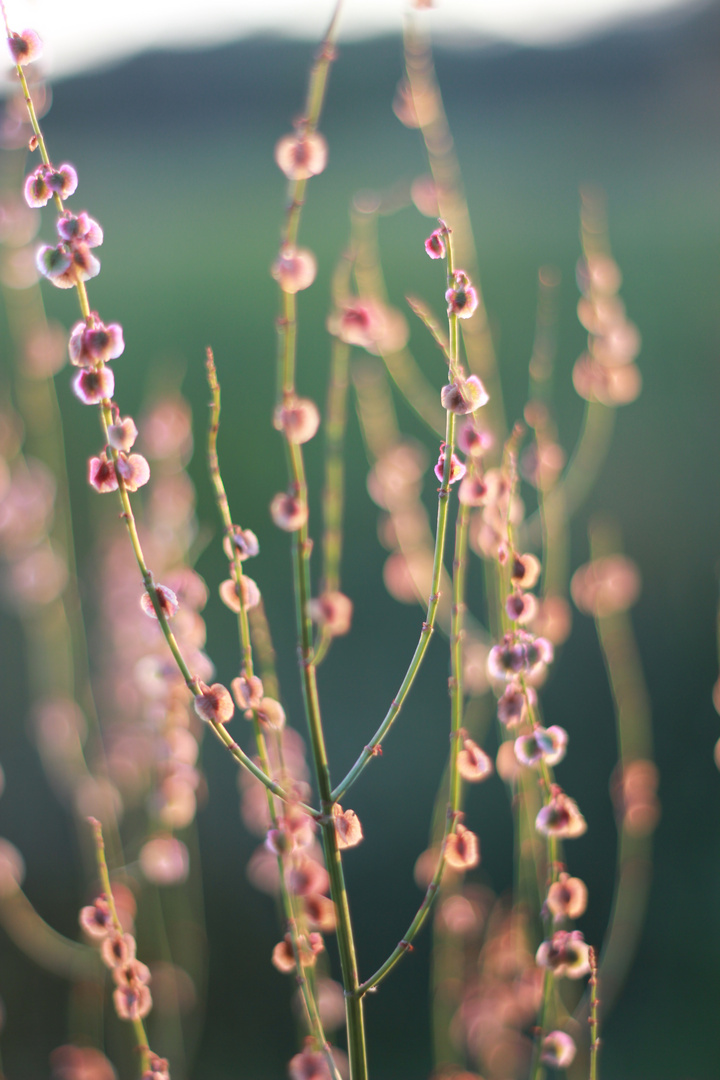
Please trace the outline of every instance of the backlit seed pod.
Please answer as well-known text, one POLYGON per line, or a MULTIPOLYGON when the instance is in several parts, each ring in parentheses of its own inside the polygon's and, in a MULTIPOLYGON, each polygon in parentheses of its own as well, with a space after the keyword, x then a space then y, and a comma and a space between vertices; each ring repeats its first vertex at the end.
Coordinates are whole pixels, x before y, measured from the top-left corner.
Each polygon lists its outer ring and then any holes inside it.
POLYGON ((477 836, 465 827, 462 823, 457 823, 454 832, 447 837, 445 848, 445 860, 448 866, 454 870, 463 871, 477 866, 480 860, 479 843, 477 836))
MULTIPOLYGON (((260 591, 255 581, 244 574, 240 580, 241 594, 245 610, 249 610, 257 606, 260 602, 261 596, 260 591)), ((219 594, 224 604, 232 611, 237 614, 241 611, 241 606, 236 583, 234 579, 226 579, 219 587, 219 594)))
POLYGON ((556 922, 560 922, 565 919, 577 919, 584 913, 587 907, 588 893, 587 887, 581 879, 572 877, 566 872, 561 872, 557 881, 549 887, 546 903, 556 922))
POLYGON ((560 930, 555 932, 550 940, 543 941, 536 954, 536 962, 538 966, 546 968, 552 971, 556 977, 566 976, 572 978, 580 978, 590 972, 589 948, 580 931, 569 932, 560 930))
POLYGON ((152 1010, 152 997, 149 989, 144 983, 131 986, 119 987, 113 992, 113 1002, 118 1018, 132 1021, 141 1020, 152 1010))
POLYGON ((328 148, 325 138, 317 132, 286 135, 276 143, 274 155, 276 163, 283 173, 291 180, 305 180, 322 172, 326 166, 328 155, 328 148))
POLYGON ((444 229, 435 229, 425 241, 425 248, 426 252, 430 258, 435 260, 445 258, 447 253, 444 229))
MULTIPOLYGON (((175 593, 170 589, 162 585, 155 585, 155 591, 156 597, 164 616, 168 619, 173 618, 177 612, 179 607, 178 599, 175 593)), ((158 618, 153 601, 149 593, 145 591, 140 598, 140 604, 143 611, 147 616, 156 620, 158 618)))
POLYGON ((459 774, 465 781, 478 783, 486 779, 493 771, 493 766, 490 758, 469 736, 463 736, 462 746, 458 753, 457 765, 459 774))
POLYGON ((330 880, 327 870, 316 860, 302 854, 297 858, 293 860, 287 871, 287 887, 293 895, 302 896, 310 894, 326 893, 329 888, 330 880))
POLYGON ((567 732, 559 726, 553 726, 547 729, 538 726, 533 729, 532 733, 521 736, 515 741, 514 749, 517 760, 520 764, 531 767, 539 764, 544 761, 547 765, 554 765, 560 762, 565 756, 567 745, 567 732))
POLYGON ((194 698, 194 710, 200 718, 208 722, 227 723, 232 719, 235 709, 230 693, 222 684, 216 683, 209 687, 204 683, 200 683, 201 693, 194 698))
POLYGON ((341 636, 346 634, 350 631, 353 608, 353 604, 349 597, 338 591, 323 593, 319 598, 310 601, 309 610, 312 620, 333 636, 341 636))
POLYGON ((513 621, 522 625, 531 621, 537 613, 537 599, 532 593, 523 593, 518 589, 507 597, 505 606, 508 617, 513 621))
POLYGON ((470 419, 459 427, 457 437, 458 448, 467 455, 479 458, 493 446, 493 439, 490 434, 477 428, 474 420, 470 419))
POLYGON ((480 379, 476 375, 472 375, 467 378, 458 377, 451 383, 446 385, 441 392, 441 401, 443 408, 458 415, 473 413, 489 401, 489 396, 480 379))
POLYGON ((88 483, 100 493, 114 492, 119 488, 114 463, 104 451, 99 456, 91 458, 88 463, 88 483))
POLYGON ((317 268, 317 262, 313 253, 307 249, 290 247, 283 247, 271 270, 271 275, 277 281, 284 292, 293 294, 308 288, 315 279, 317 268))
POLYGON ((243 710, 252 710, 258 707, 263 697, 263 685, 261 679, 256 676, 249 677, 243 674, 231 681, 231 688, 236 702, 239 708, 243 710))
POLYGON ((291 1080, 331 1080, 331 1072, 325 1054, 321 1051, 313 1049, 311 1043, 300 1053, 295 1055, 288 1064, 288 1073, 291 1080))
MULTIPOLYGON (((466 466, 453 452, 451 459, 450 473, 448 483, 451 485, 462 479, 465 475, 466 471, 466 466)), ((446 447, 444 443, 441 446, 438 460, 434 468, 434 472, 439 482, 443 484, 446 455, 446 447)))
POLYGON ((488 490, 487 485, 484 479, 473 472, 471 475, 467 475, 462 479, 458 492, 458 499, 461 504, 472 507, 478 507, 484 505, 487 500, 488 490))
POLYGON ((88 248, 93 248, 101 245, 103 241, 103 231, 99 224, 84 211, 77 216, 67 213, 58 219, 56 225, 58 234, 62 242, 71 244, 82 242, 86 244, 88 248))
POLYGON ((478 296, 466 273, 458 269, 454 273, 453 285, 446 291, 445 296, 448 306, 448 314, 463 318, 470 318, 478 307, 478 296))
POLYGON ((138 434, 138 430, 134 421, 131 417, 127 417, 121 420, 119 419, 113 424, 108 427, 108 443, 116 450, 126 452, 130 450, 136 441, 138 434))
POLYGON ((68 163, 63 163, 57 169, 51 166, 46 175, 46 182, 52 193, 59 196, 63 200, 74 194, 77 188, 78 182, 77 174, 73 166, 68 163))
POLYGON ((99 363, 107 364, 110 360, 118 358, 125 350, 122 327, 118 324, 104 325, 93 312, 90 326, 82 321, 76 323, 71 332, 68 348, 71 362, 77 366, 92 366, 99 363))
POLYGON ((111 368, 106 367, 92 369, 84 369, 78 372, 72 380, 71 385, 74 394, 85 404, 98 404, 105 399, 112 398, 114 391, 114 375, 111 368))
POLYGON ((557 1030, 551 1032, 544 1037, 540 1056, 541 1061, 556 1069, 565 1069, 571 1064, 575 1057, 576 1053, 575 1043, 571 1036, 564 1032, 557 1030))
POLYGON ((33 29, 26 29, 21 33, 13 33, 8 39, 8 45, 15 64, 23 66, 38 59, 42 53, 42 42, 38 34, 33 29))
POLYGON ((302 897, 303 908, 309 927, 326 933, 332 933, 336 929, 337 916, 334 902, 327 896, 320 894, 309 894, 302 897))
POLYGON ((540 561, 533 554, 527 554, 519 555, 514 553, 512 557, 511 566, 511 579, 514 584, 526 589, 532 588, 538 581, 540 575, 541 567, 540 561))
POLYGON ((378 305, 369 301, 356 299, 346 303, 328 317, 327 324, 328 331, 345 343, 374 351, 386 332, 386 321, 384 313, 378 305))
MULTIPOLYGON (((150 470, 148 462, 141 454, 127 454, 120 452, 116 464, 116 471, 123 481, 125 489, 130 492, 134 492, 149 481, 150 475, 150 470)), ((104 368, 103 371, 109 371, 109 368, 104 368)))
POLYGON ((354 811, 349 809, 344 812, 340 804, 334 804, 333 809, 334 821, 336 832, 338 848, 343 849, 354 847, 362 841, 363 837, 362 827, 359 819, 354 811))
POLYGON ((308 520, 308 512, 307 505, 297 496, 291 493, 286 493, 278 493, 273 499, 270 505, 270 513, 275 525, 284 530, 290 532, 298 531, 308 520))
POLYGON ((48 166, 42 165, 36 169, 26 178, 24 186, 24 196, 27 203, 31 208, 39 208, 45 206, 52 197, 52 192, 47 183, 46 177, 49 171, 48 166))
POLYGON ((96 898, 94 904, 83 907, 79 914, 79 923, 82 930, 93 940, 100 941, 109 935, 113 928, 113 922, 108 902, 103 896, 96 898))
POLYGON ((233 527, 232 537, 226 536, 223 542, 223 549, 228 559, 232 561, 236 551, 239 555, 241 561, 259 555, 259 542, 255 533, 249 529, 241 529, 238 527, 233 527))
POLYGON ((104 964, 111 969, 124 965, 135 958, 136 948, 136 941, 130 933, 122 934, 112 933, 104 938, 101 944, 100 954, 104 964))
POLYGON ((505 635, 502 643, 493 647, 488 655, 488 673, 492 679, 511 679, 518 674, 523 673, 535 675, 542 671, 545 666, 553 661, 554 651, 552 645, 547 639, 536 637, 521 628, 505 635))
POLYGON ((289 441, 296 444, 303 444, 310 440, 317 432, 320 422, 320 415, 317 406, 310 399, 300 398, 294 398, 282 403, 275 411, 273 420, 276 430, 283 431, 289 441))
POLYGON ((538 812, 535 823, 537 831, 546 836, 555 836, 561 838, 575 838, 584 834, 587 830, 587 824, 576 803, 555 785, 549 802, 538 812))
POLYGON ((133 957, 125 962, 114 967, 112 971, 112 979, 118 987, 135 986, 141 984, 149 984, 151 980, 151 975, 150 970, 147 965, 133 957))
POLYGON ((258 719, 269 727, 278 731, 284 728, 286 720, 285 712, 281 704, 273 698, 267 697, 263 697, 257 707, 257 711, 258 719))
POLYGON ((626 610, 636 602, 640 593, 641 582, 639 572, 634 562, 624 555, 616 554, 597 559, 580 567, 573 576, 570 587, 573 600, 581 612, 598 617, 604 617, 626 610))
POLYGON ((56 246, 44 245, 37 251, 36 262, 37 268, 42 275, 51 280, 67 273, 72 264, 72 255, 70 249, 64 243, 56 246))

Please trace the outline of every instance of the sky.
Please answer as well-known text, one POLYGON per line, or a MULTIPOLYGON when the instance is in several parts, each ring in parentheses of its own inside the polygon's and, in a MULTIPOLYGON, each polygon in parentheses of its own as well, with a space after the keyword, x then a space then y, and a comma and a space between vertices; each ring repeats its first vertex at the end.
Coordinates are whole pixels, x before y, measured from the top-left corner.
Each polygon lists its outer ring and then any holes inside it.
MULTIPOLYGON (((36 29, 45 43, 45 68, 53 77, 99 66, 148 48, 200 46, 229 41, 248 34, 268 32, 318 40, 328 21, 335 0, 199 0, 83 0, 4 0, 12 30, 36 29)), ((434 0, 434 10, 418 12, 416 17, 429 27, 434 37, 493 37, 528 44, 567 42, 628 20, 687 7, 698 0, 471 0, 434 0)), ((348 38, 400 30, 410 0, 344 0, 340 36, 348 38)))

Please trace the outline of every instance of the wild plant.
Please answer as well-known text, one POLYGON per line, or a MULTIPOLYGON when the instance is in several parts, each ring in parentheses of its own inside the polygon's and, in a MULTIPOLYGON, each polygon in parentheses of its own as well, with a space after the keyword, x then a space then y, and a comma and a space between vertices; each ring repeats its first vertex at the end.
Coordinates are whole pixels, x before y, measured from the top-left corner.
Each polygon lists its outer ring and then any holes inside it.
MULTIPOLYGON (((591 533, 591 562, 575 572, 570 588, 577 608, 595 618, 617 709, 619 760, 614 789, 620 839, 615 904, 604 943, 591 947, 575 924, 588 906, 588 890, 566 859, 565 844, 588 830, 578 799, 558 784, 555 770, 568 752, 569 733, 543 715, 541 688, 569 629, 567 530, 571 515, 586 495, 609 441, 615 408, 637 397, 639 336, 619 300, 620 272, 610 253, 601 199, 583 194, 578 314, 589 341, 571 376, 586 408, 579 440, 567 464, 558 439, 551 398, 555 275, 541 271, 536 335, 524 418, 508 431, 467 206, 427 42, 412 24, 406 32, 406 70, 394 105, 398 117, 423 135, 431 172, 411 193, 416 206, 434 222, 417 257, 433 259, 438 275, 436 300, 408 298, 409 312, 437 359, 435 382, 428 381, 409 349, 409 322, 387 302, 377 234, 386 206, 381 195, 355 200, 349 243, 333 279, 322 523, 311 522, 303 447, 321 430, 321 411, 298 391, 298 295, 315 282, 316 256, 300 243, 303 207, 330 156, 320 121, 336 45, 339 4, 313 63, 303 112, 274 152, 289 189, 273 277, 278 285, 278 347, 274 427, 283 439, 288 483, 270 501, 272 523, 289 536, 300 678, 309 750, 286 719, 261 589, 245 567, 261 555, 264 524, 239 519, 229 504, 218 447, 223 359, 205 352, 210 403, 207 457, 229 572, 219 594, 237 620, 239 671, 229 688, 217 681, 204 648, 206 587, 192 565, 198 530, 193 489, 184 472, 193 445, 189 412, 178 392, 160 394, 137 423, 116 400, 115 365, 126 349, 122 326, 92 308, 88 284, 99 272, 103 230, 87 212, 66 209, 80 183, 74 166, 50 157, 25 69, 42 47, 34 31, 6 32, 30 126, 29 152, 39 155, 22 186, 28 209, 54 205, 56 237, 35 252, 37 271, 54 286, 75 291, 81 313, 67 344, 75 399, 98 410, 102 436, 87 461, 87 482, 98 493, 118 500, 126 537, 108 534, 102 549, 104 661, 93 679, 89 676, 67 503, 53 521, 53 484, 65 501, 66 482, 26 458, 10 423, 2 444, 8 467, 0 528, 5 555, 39 653, 60 656, 36 707, 38 741, 50 774, 73 802, 80 831, 92 827, 98 889, 79 915, 86 946, 52 935, 21 893, 21 857, 6 841, 0 852, 5 925, 19 943, 80 984, 97 988, 80 1039, 56 1052, 55 1076, 113 1076, 99 1033, 106 968, 116 1015, 130 1025, 143 1080, 162 1080, 190 1069, 176 1025, 151 1022, 156 983, 178 1003, 203 961, 186 953, 186 966, 144 958, 133 930, 139 880, 162 888, 188 882, 197 839, 192 826, 204 780, 198 765, 199 742, 208 727, 240 769, 243 819, 264 840, 247 870, 254 884, 278 897, 283 927, 271 963, 297 983, 306 1038, 287 1068, 293 1080, 369 1076, 364 1013, 378 987, 408 953, 434 910, 434 1076, 542 1077, 548 1067, 598 1077, 600 1002, 607 1008, 627 970, 644 907, 650 839, 658 814, 647 701, 626 612, 640 590, 637 572, 606 527, 591 533), (368 768, 377 770, 390 730, 413 721, 406 704, 434 636, 447 638, 449 753, 439 782, 428 850, 418 857, 415 877, 425 892, 408 921, 390 907, 383 917, 398 923, 399 942, 375 971, 364 973, 345 881, 345 853, 363 841, 362 824, 346 801, 368 768), (370 466, 367 490, 380 511, 379 534, 388 550, 384 584, 396 600, 423 606, 415 648, 398 646, 398 690, 344 777, 330 767, 325 734, 339 720, 337 703, 322 707, 316 674, 336 639, 351 632, 353 602, 342 590, 344 443, 352 387, 370 466), (485 823, 469 818, 466 785, 485 782, 496 771, 508 789, 515 829, 516 890, 509 901, 472 881, 485 823), (409 405, 426 429, 435 489, 430 513, 424 498, 428 450, 399 431, 393 393, 409 405), (325 936, 336 934, 341 985, 328 978, 325 936), (468 589, 470 559, 479 558, 484 588, 468 589), (237 712, 251 723, 254 745, 243 749, 237 712), (344 1024, 347 1058, 328 1038, 344 1024), (315 573, 313 533, 323 539, 320 571, 315 573), (138 514, 139 489, 150 492, 138 514)), ((44 436, 59 436, 51 378, 61 366, 33 284, 34 326, 45 333, 28 418, 46 401, 44 436)), ((160 958, 174 920, 161 911, 148 944, 160 958)), ((186 910, 197 904, 188 886, 186 910)))

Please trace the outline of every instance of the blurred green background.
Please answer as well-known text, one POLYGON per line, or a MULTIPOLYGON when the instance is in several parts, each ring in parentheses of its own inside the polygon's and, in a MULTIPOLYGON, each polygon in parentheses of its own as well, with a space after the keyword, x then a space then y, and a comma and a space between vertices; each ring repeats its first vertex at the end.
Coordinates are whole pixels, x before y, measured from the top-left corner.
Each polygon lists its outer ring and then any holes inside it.
MULTIPOLYGON (((438 50, 436 63, 470 204, 509 414, 518 417, 525 401, 539 266, 553 263, 562 273, 556 402, 562 443, 572 447, 583 411, 569 377, 585 336, 575 317, 579 186, 590 181, 606 191, 611 245, 624 274, 623 297, 643 336, 643 396, 619 413, 615 440, 599 483, 572 527, 573 567, 587 559, 587 518, 601 512, 620 522, 627 551, 641 567, 644 585, 633 619, 652 699, 663 815, 656 837, 654 882, 646 930, 626 990, 603 1027, 602 1073, 609 1080, 712 1080, 718 1075, 720 986, 720 784, 711 753, 720 729, 709 695, 718 670, 715 631, 720 524, 719 338, 720 6, 712 4, 690 14, 563 49, 438 50)), ((271 616, 288 714, 301 727, 287 537, 271 527, 267 506, 285 478, 282 449, 270 422, 274 390, 276 288, 267 271, 277 249, 285 182, 272 160, 273 145, 301 108, 312 49, 304 44, 255 39, 208 52, 147 54, 108 71, 60 82, 45 127, 52 154, 76 164, 81 182, 74 206, 87 208, 105 227, 102 274, 90 287, 92 306, 124 326, 127 349, 115 367, 122 411, 137 413, 148 387, 170 363, 181 368, 196 422, 195 478, 201 520, 216 528, 202 448, 207 413, 203 363, 205 345, 213 345, 225 398, 220 447, 233 515, 261 536, 261 556, 253 567, 271 616)), ((238 820, 234 766, 213 742, 204 749, 210 796, 199 818, 210 943, 210 992, 206 1030, 195 1074, 205 1080, 281 1076, 296 1045, 288 1004, 292 985, 268 964, 278 929, 273 905, 247 883, 243 869, 255 845, 238 820)), ((330 352, 324 329, 332 269, 348 239, 348 208, 355 191, 411 180, 426 169, 420 137, 400 125, 389 108, 403 64, 400 40, 341 44, 322 125, 331 149, 329 169, 311 184, 300 239, 319 256, 318 280, 300 299, 299 390, 323 403, 330 352)), ((373 971, 402 934, 419 900, 411 868, 427 839, 431 802, 447 751, 446 649, 437 641, 383 758, 365 774, 351 797, 367 839, 346 861, 363 973, 373 971)), ((378 725, 414 647, 421 615, 392 601, 381 587, 382 560, 357 423, 350 417, 344 587, 357 603, 353 634, 335 644, 321 677, 331 759, 341 774, 378 725)), ((611 901, 615 839, 607 782, 615 760, 612 707, 592 623, 578 614, 544 696, 547 718, 570 731, 570 752, 558 778, 580 800, 590 831, 570 847, 571 868, 588 883, 592 903, 582 925, 589 941, 601 939, 611 901)), ((18 845, 28 862, 27 893, 53 925, 74 936, 81 892, 70 816, 53 801, 23 726, 32 683, 16 621, 7 613, 0 624, 3 679, 0 757, 9 779, 0 806, 0 833, 18 845)), ((431 1061, 427 1005, 428 934, 367 1007, 372 1073, 377 1080, 427 1076, 431 1061)), ((10 1015, 2 1043, 8 1077, 47 1076, 47 1054, 64 1039, 64 984, 37 971, 3 937, 0 989, 10 1015)), ((391 300, 401 308, 405 292, 423 296, 441 310, 439 275, 421 249, 430 224, 412 207, 382 223, 381 238, 391 300)), ((67 371, 56 379, 65 419, 80 566, 90 565, 97 500, 84 481, 86 458, 98 448, 97 418, 70 396, 67 371)), ((471 793, 468 815, 484 846, 479 877, 501 892, 511 884, 511 825, 505 792, 497 779, 471 793)), ((209 650, 224 683, 238 673, 232 621, 215 597, 208 608, 209 650)), ((215 541, 198 564, 216 598, 225 563, 215 541)), ((47 289, 47 311, 69 326, 75 317, 73 297, 47 289)), ((434 348, 415 325, 411 344, 424 370, 437 373, 434 348)), ((306 453, 316 506, 321 479, 322 443, 316 439, 306 453)), ((407 409, 398 406, 405 429, 420 434, 407 409)))

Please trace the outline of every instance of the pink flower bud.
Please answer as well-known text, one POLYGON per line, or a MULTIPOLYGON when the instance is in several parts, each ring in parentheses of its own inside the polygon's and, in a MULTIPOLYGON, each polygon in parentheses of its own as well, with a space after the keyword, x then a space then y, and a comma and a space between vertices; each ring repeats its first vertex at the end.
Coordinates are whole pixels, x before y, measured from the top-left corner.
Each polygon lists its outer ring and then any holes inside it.
POLYGON ((478 307, 478 296, 466 273, 461 270, 455 270, 454 275, 453 286, 446 291, 445 296, 448 306, 448 314, 463 318, 470 318, 478 307))
POLYGON ((307 179, 322 172, 327 164, 328 150, 326 140, 317 131, 309 134, 304 133, 287 135, 280 139, 276 145, 274 155, 277 165, 289 179, 296 180, 307 179))
POLYGON ((310 440, 317 432, 320 422, 320 415, 316 405, 310 399, 300 398, 295 398, 284 402, 275 410, 273 423, 276 429, 284 432, 288 441, 297 444, 303 444, 310 440))
POLYGON ((103 232, 99 224, 85 212, 81 212, 77 217, 68 213, 60 217, 57 222, 57 230, 61 240, 68 243, 84 242, 90 249, 101 245, 103 241, 103 232))
POLYGON ((355 846, 361 842, 363 838, 362 826, 359 819, 353 809, 344 811, 339 804, 334 804, 333 811, 338 848, 342 850, 355 846))
POLYGON ((110 324, 106 327, 93 312, 89 325, 82 321, 77 323, 72 329, 68 348, 71 361, 75 366, 92 366, 98 363, 106 363, 120 356, 124 350, 123 330, 119 324, 110 324))
POLYGON ((564 1032, 556 1030, 549 1033, 543 1038, 540 1060, 556 1069, 566 1069, 574 1060, 576 1053, 576 1045, 571 1036, 564 1032))
POLYGON ((458 772, 463 779, 469 782, 481 782, 494 772, 491 758, 468 736, 463 736, 462 747, 458 753, 458 772))
MULTIPOLYGON (((178 599, 175 593, 170 589, 162 585, 156 585, 155 588, 156 597, 163 614, 168 619, 173 618, 177 612, 179 607, 178 599)), ((145 591, 140 598, 140 604, 144 613, 157 621, 158 617, 152 599, 149 593, 145 591)))
POLYGON ((42 42, 38 34, 33 29, 26 29, 21 33, 13 33, 8 39, 8 43, 11 54, 16 64, 23 66, 36 60, 42 53, 42 42))
POLYGON ((445 386, 441 392, 441 403, 445 409, 458 415, 462 415, 474 412, 489 401, 489 396, 480 379, 474 374, 465 379, 459 376, 455 378, 453 382, 445 386))
POLYGON ((347 634, 350 630, 353 608, 353 604, 349 597, 338 591, 323 593, 319 598, 310 601, 309 608, 311 618, 332 636, 341 636, 347 634))
POLYGON ((448 866, 454 870, 463 871, 477 866, 480 860, 479 843, 477 836, 465 827, 462 823, 458 823, 452 833, 447 837, 445 848, 445 860, 448 866))
POLYGON ((109 367, 81 369, 74 377, 71 384, 74 393, 84 404, 98 404, 104 400, 112 398, 114 391, 114 374, 109 367))
MULTIPOLYGON (((240 580, 244 610, 249 610, 259 605, 261 597, 260 591, 255 581, 244 574, 240 580)), ((232 611, 237 614, 241 609, 236 583, 233 579, 227 579, 221 583, 219 590, 220 596, 224 604, 232 611)))
MULTIPOLYGON (((467 468, 453 452, 451 460, 449 483, 451 485, 464 477, 467 468)), ((446 448, 444 443, 441 445, 439 458, 434 468, 435 475, 441 484, 444 480, 444 474, 446 455, 446 448)))
POLYGON ((587 830, 587 824, 576 803, 556 786, 548 803, 542 807, 536 818, 536 830, 546 836, 554 836, 562 838, 575 838, 584 834, 587 830))
POLYGON ((557 881, 552 884, 548 890, 547 905, 556 922, 560 922, 565 919, 578 919, 587 909, 588 892, 586 885, 578 878, 573 878, 566 872, 561 872, 557 881))
POLYGON ((290 532, 298 531, 308 520, 308 506, 295 495, 289 492, 276 494, 270 505, 270 513, 275 525, 284 530, 290 532))
POLYGON ((126 452, 130 450, 137 439, 138 431, 134 421, 131 417, 127 417, 122 420, 119 419, 113 424, 108 427, 108 442, 115 450, 126 452))
POLYGON ((49 170, 45 165, 38 166, 26 179, 24 186, 24 194, 27 204, 32 208, 37 208, 45 206, 52 197, 52 192, 47 183, 46 177, 49 170))
POLYGON ((200 682, 201 693, 194 698, 194 709, 200 718, 209 722, 228 723, 234 714, 235 709, 230 693, 222 684, 216 683, 210 686, 200 682))
POLYGON ((258 708, 263 697, 263 685, 261 679, 256 676, 249 677, 244 674, 242 674, 231 682, 231 687, 237 706, 243 710, 252 710, 258 708))
POLYGON ((189 872, 189 855, 187 847, 182 842, 171 836, 160 836, 146 842, 141 849, 139 859, 141 869, 146 879, 152 883, 164 886, 177 884, 186 880, 189 872))
MULTIPOLYGON (((116 471, 123 481, 125 489, 130 492, 134 492, 149 481, 150 471, 148 462, 141 454, 127 454, 120 452, 116 464, 116 471)), ((104 368, 103 371, 109 371, 109 368, 104 368)))
POLYGON ((288 247, 283 247, 271 270, 271 275, 277 281, 284 292, 294 294, 309 287, 315 279, 317 267, 317 262, 313 253, 307 249, 288 247))
POLYGON ((113 461, 103 452, 98 456, 90 459, 88 465, 88 481, 99 493, 106 493, 118 490, 118 481, 113 461))
POLYGON ((78 180, 77 174, 73 166, 68 163, 64 163, 55 170, 52 166, 46 176, 46 182, 52 193, 57 195, 63 200, 71 196, 77 190, 78 180))

